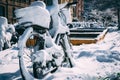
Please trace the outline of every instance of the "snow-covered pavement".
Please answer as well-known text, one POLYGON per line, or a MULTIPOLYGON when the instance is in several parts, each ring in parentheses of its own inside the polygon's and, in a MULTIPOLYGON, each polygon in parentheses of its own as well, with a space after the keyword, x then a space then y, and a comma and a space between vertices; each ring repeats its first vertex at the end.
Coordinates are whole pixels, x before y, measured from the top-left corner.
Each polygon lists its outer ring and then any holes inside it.
MULTIPOLYGON (((75 60, 76 66, 73 68, 60 68, 55 72, 57 73, 50 74, 44 78, 47 80, 94 80, 98 79, 102 77, 106 77, 109 76, 114 73, 120 73, 120 31, 116 31, 114 32, 110 32, 105 36, 104 40, 101 41, 95 44, 85 44, 78 46, 73 46, 74 53, 73 56, 75 60)), ((0 52, 0 80, 21 80, 21 76, 20 75, 18 59, 17 52, 18 52, 17 48, 13 47, 13 48, 5 50, 0 52)))

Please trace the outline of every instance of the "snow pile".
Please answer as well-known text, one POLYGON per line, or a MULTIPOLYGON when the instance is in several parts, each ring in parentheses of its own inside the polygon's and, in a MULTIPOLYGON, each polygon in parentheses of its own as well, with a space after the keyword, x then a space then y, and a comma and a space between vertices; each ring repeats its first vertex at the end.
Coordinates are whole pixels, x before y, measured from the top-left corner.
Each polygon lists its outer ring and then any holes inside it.
POLYGON ((19 65, 18 58, 18 53, 17 55, 18 51, 17 48, 11 48, 4 51, 1 51, 0 54, 0 80, 12 80, 19 77, 20 75, 19 67, 18 63, 19 65))
POLYGON ((61 68, 55 73, 51 76, 46 79, 59 80, 95 80, 102 79, 104 78, 120 72, 120 50, 119 52, 120 48, 120 34, 119 36, 120 31, 116 31, 118 32, 111 32, 107 34, 104 40, 99 42, 96 44, 85 44, 78 46, 73 46, 74 53, 73 57, 74 56, 76 63, 76 67, 72 68, 61 68))
MULTIPOLYGON (((104 78, 108 76, 111 76, 111 74, 120 73, 120 35, 120 31, 114 31, 116 32, 111 32, 107 33, 107 34, 103 41, 101 41, 95 44, 85 44, 78 46, 73 46, 74 53, 73 56, 75 60, 76 66, 72 68, 59 68, 55 73, 47 75, 45 78, 45 80, 97 80, 101 78, 104 78)), ((19 70, 19 66, 17 54, 18 51, 17 48, 11 48, 0 52, 0 80, 11 80, 15 79, 20 80, 21 78, 19 70)))
POLYGON ((82 45, 75 47, 77 46, 74 46, 74 50, 76 51, 74 56, 76 59, 76 63, 79 63, 77 64, 81 74, 85 74, 90 76, 94 76, 98 78, 108 76, 114 73, 119 73, 120 69, 120 42, 120 31, 116 31, 118 32, 114 32, 108 33, 103 41, 96 43, 98 44, 94 44, 86 45, 87 44, 82 45))

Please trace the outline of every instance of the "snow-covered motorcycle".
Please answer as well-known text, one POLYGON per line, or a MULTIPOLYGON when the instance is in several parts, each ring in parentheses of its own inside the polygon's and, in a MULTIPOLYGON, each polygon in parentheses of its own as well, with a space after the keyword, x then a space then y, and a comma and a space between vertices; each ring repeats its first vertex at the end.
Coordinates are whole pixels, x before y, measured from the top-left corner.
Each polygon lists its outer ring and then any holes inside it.
MULTIPOLYGON (((19 63, 21 74, 23 79, 27 80, 31 80, 38 79, 36 80, 42 79, 49 73, 55 72, 58 68, 59 67, 73 67, 74 65, 74 61, 72 57, 72 52, 71 45, 70 45, 68 37, 69 31, 68 27, 64 25, 64 27, 61 23, 60 16, 59 17, 58 13, 52 13, 52 9, 53 8, 47 10, 45 5, 44 2, 40 1, 36 1, 30 6, 25 8, 19 9, 15 11, 16 17, 18 20, 19 26, 25 30, 23 34, 19 37, 18 46, 19 50, 18 54, 19 58, 19 63), (51 26, 50 23, 52 24, 52 28, 50 29, 49 27, 51 26), (47 11, 49 10, 49 12, 47 11), (51 19, 50 17, 51 15, 51 19), (56 18, 58 19, 55 19, 56 18)), ((56 4, 57 0, 54 0, 55 5, 56 7, 56 4)), ((58 11, 59 13, 59 10, 58 11)))
POLYGON ((12 24, 8 24, 8 21, 6 17, 4 17, 0 16, 0 51, 10 48, 12 44, 11 43, 13 34, 15 33, 15 29, 13 25, 12 24))

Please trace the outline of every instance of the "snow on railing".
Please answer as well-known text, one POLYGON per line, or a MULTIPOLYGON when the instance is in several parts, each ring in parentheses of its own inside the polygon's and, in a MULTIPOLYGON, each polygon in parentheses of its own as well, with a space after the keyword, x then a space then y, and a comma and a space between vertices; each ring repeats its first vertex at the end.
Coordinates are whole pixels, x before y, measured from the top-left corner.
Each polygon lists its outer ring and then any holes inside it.
POLYGON ((68 23, 68 27, 71 28, 103 28, 103 26, 96 22, 86 22, 82 21, 84 22, 74 22, 68 23))

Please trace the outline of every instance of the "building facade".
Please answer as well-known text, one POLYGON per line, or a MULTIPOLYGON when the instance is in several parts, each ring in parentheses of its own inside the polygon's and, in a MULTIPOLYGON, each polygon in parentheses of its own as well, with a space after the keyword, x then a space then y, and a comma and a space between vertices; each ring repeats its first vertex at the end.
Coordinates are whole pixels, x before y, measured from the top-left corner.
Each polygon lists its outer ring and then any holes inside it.
POLYGON ((72 6, 71 9, 73 18, 77 18, 79 21, 83 21, 84 19, 83 20, 84 8, 84 0, 59 0, 59 3, 70 2, 77 2, 76 6, 72 6))
POLYGON ((15 18, 14 11, 15 9, 25 7, 29 5, 32 1, 35 1, 33 0, 0 0, 0 16, 3 16, 7 18, 9 23, 14 23, 15 22, 15 18))
POLYGON ((58 0, 59 2, 59 4, 67 2, 72 2, 74 0, 58 0))
POLYGON ((84 9, 84 0, 78 0, 78 4, 76 6, 76 14, 77 18, 81 21, 83 21, 84 9))
POLYGON ((73 6, 74 15, 72 16, 76 17, 79 21, 83 21, 84 8, 84 0, 74 0, 74 2, 78 2, 76 6, 74 8, 73 6))
MULTIPOLYGON (((38 0, 0 0, 0 16, 3 16, 7 18, 9 23, 14 23, 15 21, 15 14, 14 13, 15 9, 16 9, 20 8, 25 7, 31 4, 31 2, 36 1, 38 0)), ((81 15, 80 11, 81 13, 83 9, 84 8, 80 5, 84 3, 80 2, 84 0, 75 0, 77 1, 80 3, 78 4, 77 5, 73 11, 73 14, 72 15, 77 17, 80 18, 81 17, 80 13, 81 15)), ((74 0, 58 0, 59 4, 67 2, 73 2, 74 0)), ((53 1, 55 0, 42 0, 40 1, 45 1, 43 2, 51 4, 52 2, 53 1)))

